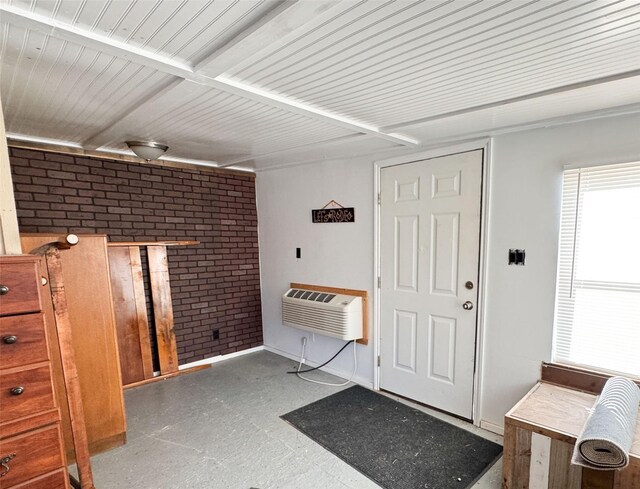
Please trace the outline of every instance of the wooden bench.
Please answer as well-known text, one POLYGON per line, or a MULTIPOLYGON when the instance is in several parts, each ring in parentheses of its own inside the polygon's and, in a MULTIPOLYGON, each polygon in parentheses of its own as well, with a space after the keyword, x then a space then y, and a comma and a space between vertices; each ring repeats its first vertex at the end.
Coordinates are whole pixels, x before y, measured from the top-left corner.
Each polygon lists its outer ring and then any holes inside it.
POLYGON ((638 419, 628 467, 621 471, 598 471, 571 465, 570 462, 576 439, 588 417, 597 395, 544 382, 540 382, 517 404, 506 414, 504 430, 503 489, 640 489, 640 412, 638 419))

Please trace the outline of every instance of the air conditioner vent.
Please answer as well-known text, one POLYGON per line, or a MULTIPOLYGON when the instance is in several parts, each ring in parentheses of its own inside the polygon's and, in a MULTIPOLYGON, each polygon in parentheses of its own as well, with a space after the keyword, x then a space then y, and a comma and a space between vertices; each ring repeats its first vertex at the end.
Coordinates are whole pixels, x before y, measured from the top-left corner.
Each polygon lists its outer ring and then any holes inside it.
POLYGON ((319 292, 315 292, 306 290, 295 289, 291 289, 286 293, 286 297, 299 299, 317 302, 322 302, 327 303, 337 296, 336 295, 319 292))
POLYGON ((320 291, 297 289, 290 289, 282 296, 282 318, 285 325, 345 340, 358 339, 362 337, 362 298, 348 295, 327 293, 320 291))

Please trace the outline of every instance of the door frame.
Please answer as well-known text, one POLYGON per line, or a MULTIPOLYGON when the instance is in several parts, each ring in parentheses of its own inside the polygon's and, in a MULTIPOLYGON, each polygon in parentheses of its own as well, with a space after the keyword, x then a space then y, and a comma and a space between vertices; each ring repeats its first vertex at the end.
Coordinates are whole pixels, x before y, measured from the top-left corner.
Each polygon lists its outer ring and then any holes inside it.
POLYGON ((373 360, 374 370, 373 383, 374 390, 380 390, 380 368, 377 361, 380 351, 380 319, 381 291, 378 285, 378 278, 380 274, 380 206, 378 198, 380 191, 381 172, 383 168, 394 166, 481 149, 483 150, 481 197, 479 267, 475 355, 475 363, 473 385, 472 412, 472 421, 474 425, 479 426, 482 419, 481 404, 483 373, 483 363, 485 339, 486 302, 488 241, 490 193, 490 177, 492 157, 492 138, 485 138, 448 146, 431 149, 420 152, 382 160, 374 162, 374 229, 373 300, 373 360))

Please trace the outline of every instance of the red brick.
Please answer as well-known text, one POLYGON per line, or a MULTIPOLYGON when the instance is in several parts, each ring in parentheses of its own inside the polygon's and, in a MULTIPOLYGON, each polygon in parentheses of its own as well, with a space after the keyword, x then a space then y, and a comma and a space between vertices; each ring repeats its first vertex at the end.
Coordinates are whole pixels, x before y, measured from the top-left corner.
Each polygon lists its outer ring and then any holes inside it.
POLYGON ((44 153, 40 151, 36 151, 25 149, 15 148, 11 148, 11 156, 14 157, 32 159, 37 159, 44 160, 44 153))
POLYGON ((169 248, 168 252, 174 309, 174 317, 180 364, 257 346, 262 342, 256 209, 255 204, 255 179, 250 176, 226 174, 214 169, 180 169, 25 150, 11 149, 11 159, 21 230, 32 232, 65 232, 106 233, 111 241, 182 239, 200 239, 199 246, 169 248), (211 334, 214 329, 220 330, 220 340, 213 341, 211 334))
POLYGON ((47 152, 43 154, 45 154, 45 158, 46 160, 59 162, 66 163, 71 163, 75 162, 73 156, 47 152))

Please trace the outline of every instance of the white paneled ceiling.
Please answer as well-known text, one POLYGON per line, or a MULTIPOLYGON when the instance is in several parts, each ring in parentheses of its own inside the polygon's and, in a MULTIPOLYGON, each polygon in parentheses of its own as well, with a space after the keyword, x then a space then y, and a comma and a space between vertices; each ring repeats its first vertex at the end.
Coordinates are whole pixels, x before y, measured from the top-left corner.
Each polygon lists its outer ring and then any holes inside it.
POLYGON ((142 97, 163 87, 172 77, 154 69, 83 46, 16 26, 2 23, 0 27, 2 66, 0 79, 2 100, 8 131, 22 134, 38 135, 80 143, 106 125, 122 117, 124 111, 142 97))
POLYGON ((636 0, 557 1, 377 0, 215 0, 0 0, 0 89, 8 133, 17 138, 44 138, 69 142, 85 148, 126 152, 125 139, 153 139, 171 146, 166 158, 214 161, 221 165, 252 165, 257 169, 359 154, 373 154, 492 134, 524 127, 640 110, 640 3, 636 0))
POLYGON ((8 0, 9 5, 88 32, 95 33, 180 61, 196 64, 231 40, 238 32, 251 26, 268 12, 277 3, 265 0, 218 0, 214 1, 198 0, 179 1, 141 0, 135 1, 113 0, 56 1, 8 0))
POLYGON ((125 150, 124 139, 138 138, 162 141, 171 147, 167 155, 180 157, 190 151, 190 157, 203 160, 212 159, 222 164, 240 159, 245 160, 255 154, 266 154, 352 135, 352 131, 259 102, 190 82, 185 81, 157 98, 153 103, 131 112, 109 130, 100 135, 102 146, 125 150))

